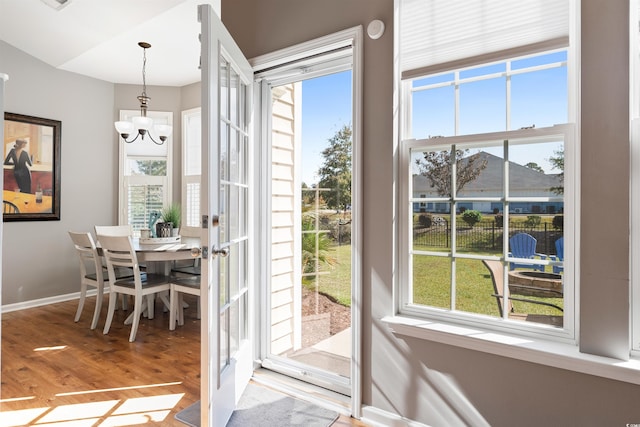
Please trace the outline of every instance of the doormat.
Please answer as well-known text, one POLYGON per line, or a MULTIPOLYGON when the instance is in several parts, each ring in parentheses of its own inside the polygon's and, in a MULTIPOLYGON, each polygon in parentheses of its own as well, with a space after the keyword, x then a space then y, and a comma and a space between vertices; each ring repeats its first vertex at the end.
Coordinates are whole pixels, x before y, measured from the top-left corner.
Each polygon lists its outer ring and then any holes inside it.
MULTIPOLYGON (((335 412, 262 386, 250 383, 245 390, 226 427, 280 427, 293 426, 316 427, 327 427, 337 420, 339 414, 335 412)), ((192 427, 200 427, 200 403, 199 401, 176 414, 175 418, 179 421, 192 427)))

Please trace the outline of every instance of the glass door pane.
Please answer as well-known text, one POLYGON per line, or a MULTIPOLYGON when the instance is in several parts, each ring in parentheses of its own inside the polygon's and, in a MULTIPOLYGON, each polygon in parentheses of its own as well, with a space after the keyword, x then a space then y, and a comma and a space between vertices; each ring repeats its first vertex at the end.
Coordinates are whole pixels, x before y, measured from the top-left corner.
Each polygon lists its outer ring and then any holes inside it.
POLYGON ((352 71, 348 70, 271 87, 271 232, 270 321, 268 352, 269 367, 289 373, 299 373, 300 378, 346 394, 350 394, 351 351, 352 255, 351 232, 352 227, 351 204, 352 150, 352 71))

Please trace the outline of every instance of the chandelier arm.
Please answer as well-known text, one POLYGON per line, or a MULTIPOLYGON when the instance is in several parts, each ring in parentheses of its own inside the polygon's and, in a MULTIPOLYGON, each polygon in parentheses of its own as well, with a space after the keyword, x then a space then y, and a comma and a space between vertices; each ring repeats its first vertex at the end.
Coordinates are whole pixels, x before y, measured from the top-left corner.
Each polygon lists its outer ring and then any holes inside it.
POLYGON ((147 134, 151 140, 151 141, 157 145, 163 145, 164 143, 164 141, 161 136, 160 138, 160 142, 156 141, 152 136, 150 132, 147 133, 147 134))
POLYGON ((132 143, 137 140, 140 135, 138 132, 135 137, 131 140, 127 140, 127 137, 130 135, 125 136, 121 134, 120 136, 122 137, 126 144, 127 143, 132 143))

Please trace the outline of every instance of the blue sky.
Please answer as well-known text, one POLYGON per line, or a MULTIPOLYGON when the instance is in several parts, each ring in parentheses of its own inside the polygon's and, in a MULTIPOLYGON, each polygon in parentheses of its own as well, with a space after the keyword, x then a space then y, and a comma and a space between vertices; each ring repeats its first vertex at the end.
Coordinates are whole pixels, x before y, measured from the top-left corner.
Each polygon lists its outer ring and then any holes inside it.
MULTIPOLYGON (((567 111, 567 73, 566 66, 511 76, 511 130, 534 126, 540 128, 568 122, 567 111)), ((459 135, 502 131, 506 130, 506 77, 494 78, 460 85, 459 94, 459 135)), ((414 138, 427 138, 431 136, 455 136, 455 91, 453 85, 414 93, 413 100, 412 133, 414 138)), ((513 151, 510 156, 510 160, 523 165, 529 162, 535 162, 544 169, 546 173, 557 173, 561 171, 554 170, 548 160, 562 144, 545 144, 525 147, 513 151)), ((511 62, 511 69, 516 70, 528 67, 559 62, 567 59, 566 52, 558 52, 511 62)), ((461 79, 504 72, 507 67, 503 63, 463 70, 460 74, 461 79)), ((454 73, 446 73, 435 76, 414 81, 414 87, 452 81, 454 73)), ((486 150, 499 156, 499 150, 486 150)))
MULTIPOLYGON (((350 125, 352 115, 351 92, 351 71, 302 81, 302 165, 303 169, 302 178, 307 185, 317 182, 316 174, 323 161, 321 151, 328 146, 328 141, 344 125, 350 125)), ((565 67, 512 76, 511 81, 511 130, 534 125, 539 128, 567 122, 567 73, 565 67)), ((506 90, 505 77, 464 84, 460 89, 460 125, 459 134, 480 133, 506 130, 506 90)), ((413 138, 424 138, 436 135, 449 136, 454 135, 454 90, 453 85, 418 93, 413 98, 413 138)), ((511 150, 510 160, 523 165, 534 161, 548 173, 561 172, 552 168, 549 159, 562 145, 558 143, 547 143, 540 145, 520 146, 511 150)), ((511 62, 511 69, 516 69, 567 60, 566 52, 559 52, 511 62)), ((460 78, 503 72, 505 64, 495 64, 462 71, 460 78)), ((451 72, 415 81, 417 85, 449 81, 452 77, 451 72)), ((494 154, 501 155, 500 150, 486 149, 494 154)))
POLYGON ((351 87, 351 71, 339 73, 302 81, 302 180, 308 185, 317 182, 316 174, 323 161, 321 153, 329 145, 328 140, 334 136, 344 125, 350 125, 352 116, 351 87))

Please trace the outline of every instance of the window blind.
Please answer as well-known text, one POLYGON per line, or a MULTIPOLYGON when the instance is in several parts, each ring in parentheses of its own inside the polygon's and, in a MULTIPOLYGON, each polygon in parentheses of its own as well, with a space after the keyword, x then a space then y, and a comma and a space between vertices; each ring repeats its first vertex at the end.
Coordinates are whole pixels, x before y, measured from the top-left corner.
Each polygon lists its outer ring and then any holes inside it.
POLYGON ((399 26, 400 69, 403 79, 434 73, 550 49, 569 46, 569 0, 399 0, 400 13, 399 26))

